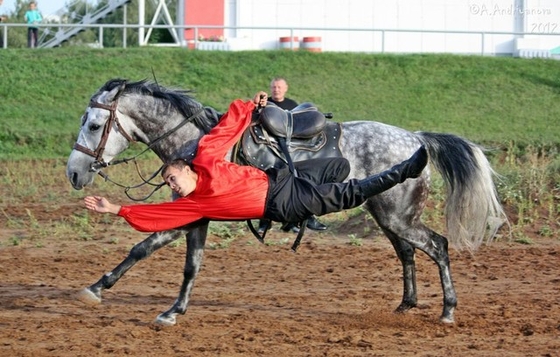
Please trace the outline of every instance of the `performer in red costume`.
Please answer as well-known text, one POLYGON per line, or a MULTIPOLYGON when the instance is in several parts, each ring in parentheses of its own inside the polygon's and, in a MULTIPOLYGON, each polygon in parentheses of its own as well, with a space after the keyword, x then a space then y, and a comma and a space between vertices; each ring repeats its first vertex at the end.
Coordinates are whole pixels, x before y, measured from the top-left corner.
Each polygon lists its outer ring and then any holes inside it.
POLYGON ((84 199, 85 206, 90 210, 103 213, 111 213, 121 216, 135 229, 146 232, 155 232, 178 228, 203 218, 214 220, 240 220, 264 218, 280 222, 300 222, 312 215, 321 215, 359 206, 369 198, 411 178, 418 178, 429 160, 426 149, 422 146, 411 158, 381 173, 362 180, 352 179, 342 183, 350 171, 349 162, 343 158, 312 160, 296 163, 299 177, 293 176, 288 167, 263 171, 250 166, 242 166, 225 160, 226 155, 249 125, 257 105, 266 106, 267 94, 259 91, 251 101, 235 100, 216 126, 200 140, 197 155, 190 166, 183 160, 176 160, 163 166, 162 175, 165 181, 181 198, 171 202, 122 206, 109 202, 105 197, 89 196, 84 199))

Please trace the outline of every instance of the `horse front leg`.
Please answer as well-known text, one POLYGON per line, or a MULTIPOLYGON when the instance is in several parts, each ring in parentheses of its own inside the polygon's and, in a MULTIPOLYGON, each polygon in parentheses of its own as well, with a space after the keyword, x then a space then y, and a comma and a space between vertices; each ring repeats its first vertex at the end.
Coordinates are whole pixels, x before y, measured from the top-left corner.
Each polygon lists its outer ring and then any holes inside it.
POLYGON ((200 269, 204 254, 204 250, 208 229, 208 221, 206 224, 190 231, 187 235, 187 249, 183 280, 178 297, 170 309, 162 313, 156 318, 155 322, 167 326, 171 326, 176 324, 176 316, 179 314, 185 314, 193 287, 195 279, 200 269))
POLYGON ((127 257, 115 268, 111 271, 103 275, 101 279, 92 285, 82 290, 78 296, 81 301, 92 305, 101 303, 102 299, 102 291, 106 289, 110 289, 123 275, 139 261, 148 257, 155 251, 171 242, 176 240, 182 236, 182 231, 178 230, 162 232, 152 234, 143 241, 135 245, 130 251, 127 257))

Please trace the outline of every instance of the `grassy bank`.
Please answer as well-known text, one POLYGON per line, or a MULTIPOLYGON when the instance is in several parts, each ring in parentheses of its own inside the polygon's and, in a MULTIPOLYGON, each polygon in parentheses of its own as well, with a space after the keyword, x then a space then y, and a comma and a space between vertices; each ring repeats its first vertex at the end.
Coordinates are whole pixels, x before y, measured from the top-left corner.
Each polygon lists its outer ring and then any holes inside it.
MULTIPOLYGON (((15 214, 13 208, 31 202, 61 207, 68 201, 78 202, 84 193, 73 191, 64 175, 65 161, 76 139, 82 115, 92 94, 109 79, 118 77, 133 80, 155 77, 161 85, 194 90, 198 101, 224 111, 232 99, 251 96, 256 90, 267 89, 271 77, 282 75, 290 81, 289 96, 299 101, 312 101, 325 111, 334 112, 337 121, 370 119, 413 130, 454 133, 492 149, 487 154, 503 180, 497 181, 499 193, 512 224, 512 237, 523 244, 541 236, 559 239, 560 221, 560 99, 560 61, 444 55, 382 55, 267 51, 255 52, 210 52, 168 48, 145 48, 97 50, 72 48, 46 50, 0 50, 2 81, 0 88, 0 161, 3 165, 0 180, 6 192, 2 197, 0 208, 7 226, 16 230, 30 228, 33 235, 68 236, 77 230, 86 240, 94 223, 79 215, 56 221, 51 230, 37 223, 35 217, 15 214)), ((432 186, 431 203, 425 214, 425 221, 439 231, 444 231, 442 216, 445 195, 436 176, 432 186)), ((117 187, 98 180, 91 192, 103 192, 125 199, 117 187)), ((137 179, 132 170, 124 171, 111 171, 112 178, 130 184, 137 179)), ((148 174, 160 166, 156 159, 148 158, 148 174)), ((161 192, 153 200, 166 200, 169 192, 161 192)), ((11 240, 19 242, 21 237, 15 233, 11 240)))
POLYGON ((454 133, 490 147, 523 149, 529 145, 547 150, 558 147, 560 142, 560 100, 560 62, 551 60, 531 60, 470 56, 432 55, 384 55, 274 51, 244 52, 209 52, 170 48, 95 49, 60 48, 31 51, 27 49, 0 51, 2 74, 0 122, 0 159, 39 158, 60 158, 68 155, 79 128, 79 120, 92 94, 109 79, 117 77, 135 80, 155 77, 163 85, 195 90, 197 98, 205 104, 223 111, 233 98, 250 97, 257 89, 267 89, 270 78, 278 75, 285 76, 290 82, 290 96, 299 101, 312 101, 325 111, 334 112, 336 121, 365 119, 381 121, 408 129, 454 133))

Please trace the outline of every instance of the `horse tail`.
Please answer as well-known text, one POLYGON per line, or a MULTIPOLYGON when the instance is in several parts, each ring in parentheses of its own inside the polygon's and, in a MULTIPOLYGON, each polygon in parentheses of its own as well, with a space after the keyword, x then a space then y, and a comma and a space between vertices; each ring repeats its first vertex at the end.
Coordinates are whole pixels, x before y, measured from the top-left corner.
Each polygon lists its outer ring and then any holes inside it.
POLYGON ((467 140, 451 134, 417 132, 418 137, 426 146, 430 155, 430 160, 438 172, 442 175, 448 195, 445 209, 447 229, 450 240, 458 249, 466 248, 473 253, 483 242, 491 242, 500 226, 507 221, 505 213, 499 201, 496 188, 493 179, 497 175, 486 158, 483 148, 467 140))

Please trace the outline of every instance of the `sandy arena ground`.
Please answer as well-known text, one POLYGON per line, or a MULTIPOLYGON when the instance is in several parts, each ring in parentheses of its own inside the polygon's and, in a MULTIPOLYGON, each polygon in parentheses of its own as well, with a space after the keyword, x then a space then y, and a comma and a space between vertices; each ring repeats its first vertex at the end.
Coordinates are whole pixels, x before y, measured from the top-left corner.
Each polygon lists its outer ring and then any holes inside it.
MULTIPOLYGON (((102 305, 90 307, 76 299, 77 293, 117 265, 144 235, 131 231, 115 243, 108 229, 89 241, 44 239, 41 248, 25 243, 18 246, 3 244, 0 248, 0 356, 276 356, 560 356, 560 241, 540 238, 530 245, 501 242, 482 247, 474 256, 451 250, 452 270, 459 301, 455 325, 443 325, 438 320, 442 307, 442 295, 436 266, 421 252, 417 255, 419 307, 405 314, 393 314, 402 297, 401 266, 389 242, 381 237, 364 238, 361 246, 350 245, 348 236, 309 232, 296 255, 289 250, 290 244, 263 246, 248 236, 234 241, 227 249, 207 250, 202 270, 196 282, 189 309, 174 327, 162 327, 153 323, 154 318, 173 304, 182 279, 185 246, 165 247, 134 267, 110 290, 106 291, 102 305)), ((294 236, 274 230, 270 239, 275 240, 294 236)), ((2 228, 3 241, 15 232, 2 228)), ((35 207, 35 216, 41 218, 41 207, 35 207)), ((54 216, 72 212, 54 212, 54 216)), ((209 237, 210 242, 219 238, 209 237)))

